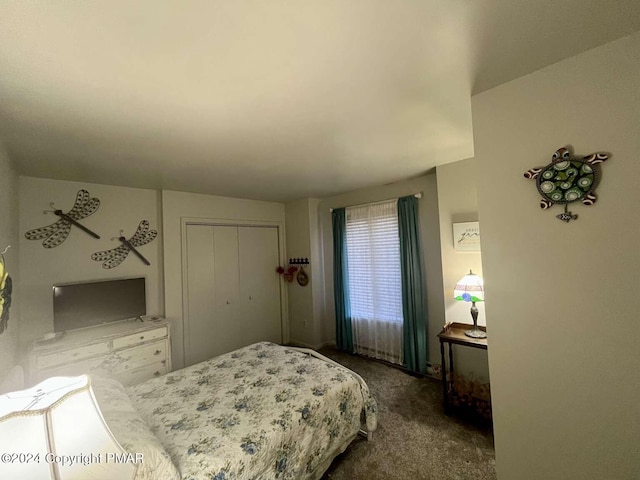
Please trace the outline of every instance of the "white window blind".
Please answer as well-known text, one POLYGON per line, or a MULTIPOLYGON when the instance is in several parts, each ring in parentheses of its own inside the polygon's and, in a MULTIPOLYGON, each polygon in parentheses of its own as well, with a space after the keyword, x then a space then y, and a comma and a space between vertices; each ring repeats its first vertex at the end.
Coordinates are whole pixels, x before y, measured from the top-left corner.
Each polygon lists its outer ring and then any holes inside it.
POLYGON ((349 293, 352 319, 371 320, 379 322, 403 323, 402 309, 400 255, 397 209, 397 200, 346 208, 346 240, 347 246, 349 293))

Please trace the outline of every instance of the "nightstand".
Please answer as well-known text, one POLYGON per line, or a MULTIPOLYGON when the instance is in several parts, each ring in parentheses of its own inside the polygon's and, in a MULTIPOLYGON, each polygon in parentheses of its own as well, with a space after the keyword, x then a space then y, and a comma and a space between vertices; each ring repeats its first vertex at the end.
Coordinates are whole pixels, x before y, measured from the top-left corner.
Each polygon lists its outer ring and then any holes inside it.
MULTIPOLYGON (((453 352, 452 348, 453 344, 482 349, 487 350, 487 338, 479 339, 466 336, 464 332, 473 327, 472 325, 457 323, 452 323, 442 330, 438 335, 440 343, 441 359, 442 368, 441 373, 442 380, 444 409, 445 413, 449 413, 450 409, 450 404, 449 395, 454 389, 454 380, 453 375, 454 371, 453 352), (447 371, 445 359, 445 343, 449 344, 449 379, 447 379, 447 371)), ((486 327, 478 326, 479 329, 486 331, 486 327)))

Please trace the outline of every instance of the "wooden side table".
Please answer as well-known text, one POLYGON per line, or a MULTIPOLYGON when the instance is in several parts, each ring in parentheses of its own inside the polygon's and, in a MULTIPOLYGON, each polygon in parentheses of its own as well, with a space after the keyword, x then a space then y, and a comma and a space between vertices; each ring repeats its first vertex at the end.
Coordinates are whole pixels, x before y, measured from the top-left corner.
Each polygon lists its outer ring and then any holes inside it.
MULTIPOLYGON (((449 395, 454 387, 454 381, 453 377, 454 369, 453 354, 452 345, 454 344, 487 350, 487 338, 481 339, 472 338, 465 335, 465 332, 473 327, 472 325, 457 323, 452 323, 442 330, 438 335, 440 343, 441 359, 442 369, 441 374, 442 380, 444 409, 445 413, 449 413, 450 407, 449 395), (445 343, 449 343, 449 380, 447 381, 447 372, 445 360, 445 343)), ((486 327, 478 326, 479 329, 486 331, 486 327)))

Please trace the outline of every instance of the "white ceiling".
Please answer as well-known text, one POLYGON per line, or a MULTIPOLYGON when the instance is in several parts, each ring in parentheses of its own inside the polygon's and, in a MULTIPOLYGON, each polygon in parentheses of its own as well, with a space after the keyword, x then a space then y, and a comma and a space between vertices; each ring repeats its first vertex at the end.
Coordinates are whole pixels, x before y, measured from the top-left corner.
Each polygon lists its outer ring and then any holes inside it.
POLYGON ((470 96, 640 29, 640 3, 636 0, 402 0, 264 0, 86 1, 80 2, 3 0, 0 4, 0 139, 21 174, 79 181, 188 191, 278 201, 310 196, 323 196, 420 175, 438 165, 473 156, 470 96))

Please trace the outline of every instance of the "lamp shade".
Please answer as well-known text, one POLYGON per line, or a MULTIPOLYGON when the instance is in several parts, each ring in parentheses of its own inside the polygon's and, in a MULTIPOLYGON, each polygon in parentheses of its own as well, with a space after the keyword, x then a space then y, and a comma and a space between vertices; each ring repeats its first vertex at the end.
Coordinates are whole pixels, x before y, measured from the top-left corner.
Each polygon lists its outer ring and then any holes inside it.
POLYGON ((84 375, 79 377, 52 377, 29 389, 10 393, 0 396, 0 451, 3 455, 3 460, 0 464, 0 479, 108 480, 133 478, 137 467, 134 463, 126 461, 126 453, 114 438, 104 420, 96 402, 88 377, 84 375))
POLYGON ((479 302, 484 301, 483 281, 481 277, 471 272, 459 280, 454 289, 454 299, 459 301, 472 302, 479 302))

